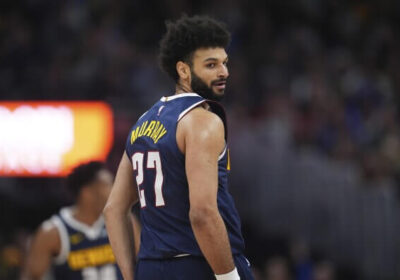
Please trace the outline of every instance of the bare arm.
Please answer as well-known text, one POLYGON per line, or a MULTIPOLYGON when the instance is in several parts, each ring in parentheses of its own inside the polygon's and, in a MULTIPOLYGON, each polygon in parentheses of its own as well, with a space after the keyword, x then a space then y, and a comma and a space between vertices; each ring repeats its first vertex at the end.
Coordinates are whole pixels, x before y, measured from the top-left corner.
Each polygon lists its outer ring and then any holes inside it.
POLYGON ((61 246, 61 242, 58 231, 56 227, 51 225, 50 222, 45 222, 37 232, 34 236, 30 247, 28 252, 27 259, 22 278, 24 280, 38 280, 42 279, 49 268, 51 266, 52 258, 59 254, 61 246))
POLYGON ((189 214, 192 227, 197 241, 202 252, 213 270, 215 274, 224 274, 232 271, 235 267, 226 228, 217 206, 218 176, 218 158, 225 145, 223 123, 216 115, 201 108, 196 108, 181 120, 178 124, 178 130, 177 137, 179 145, 179 138, 182 134, 184 141, 183 146, 186 162, 186 172, 189 185, 190 212, 189 214))
POLYGON ((132 214, 131 217, 133 227, 134 239, 135 254, 137 258, 140 246, 140 242, 141 226, 139 219, 137 218, 135 214, 132 214))
POLYGON ((131 212, 132 205, 138 201, 138 197, 133 177, 133 173, 131 163, 125 152, 122 157, 111 193, 104 209, 105 220, 111 245, 117 261, 125 280, 133 280, 134 251, 134 239, 131 212))

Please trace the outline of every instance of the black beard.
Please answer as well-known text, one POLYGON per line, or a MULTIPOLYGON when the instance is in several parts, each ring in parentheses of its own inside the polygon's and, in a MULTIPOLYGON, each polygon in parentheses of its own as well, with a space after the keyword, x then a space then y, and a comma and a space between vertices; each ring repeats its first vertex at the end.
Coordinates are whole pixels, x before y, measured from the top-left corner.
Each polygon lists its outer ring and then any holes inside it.
POLYGON ((191 87, 194 93, 196 93, 203 97, 203 98, 214 101, 218 101, 222 100, 223 96, 223 94, 219 95, 215 94, 215 93, 212 89, 212 87, 210 87, 199 77, 193 72, 195 71, 191 71, 191 76, 192 78, 191 83, 191 87))

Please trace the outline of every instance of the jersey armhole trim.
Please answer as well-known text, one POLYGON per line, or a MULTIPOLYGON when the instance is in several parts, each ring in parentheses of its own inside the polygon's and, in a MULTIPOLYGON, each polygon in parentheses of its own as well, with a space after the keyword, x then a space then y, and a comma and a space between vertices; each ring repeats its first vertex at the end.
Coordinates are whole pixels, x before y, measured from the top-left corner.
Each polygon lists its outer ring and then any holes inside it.
POLYGON ((219 161, 223 158, 227 150, 227 146, 225 143, 225 147, 221 154, 219 155, 218 160, 219 161))
POLYGON ((195 103, 186 109, 182 112, 180 114, 178 117, 177 122, 178 122, 190 111, 194 108, 205 102, 206 102, 206 100, 202 100, 200 101, 195 103))
POLYGON ((144 116, 146 115, 148 111, 144 112, 138 119, 139 120, 144 116))
POLYGON ((70 251, 70 247, 67 230, 65 226, 62 222, 60 218, 56 216, 55 216, 51 218, 51 222, 55 225, 59 233, 60 238, 61 242, 61 247, 60 252, 54 259, 54 263, 56 264, 60 264, 65 263, 67 259, 70 251))
MULTIPOLYGON (((191 110, 196 107, 203 103, 207 102, 207 100, 202 100, 192 105, 183 111, 178 117, 177 122, 178 122, 191 110)), ((220 155, 219 154, 218 161, 219 161, 223 158, 227 150, 227 146, 226 143, 224 149, 220 155)), ((224 125, 225 127, 225 122, 224 125)), ((178 149, 179 151, 179 148, 178 149)))

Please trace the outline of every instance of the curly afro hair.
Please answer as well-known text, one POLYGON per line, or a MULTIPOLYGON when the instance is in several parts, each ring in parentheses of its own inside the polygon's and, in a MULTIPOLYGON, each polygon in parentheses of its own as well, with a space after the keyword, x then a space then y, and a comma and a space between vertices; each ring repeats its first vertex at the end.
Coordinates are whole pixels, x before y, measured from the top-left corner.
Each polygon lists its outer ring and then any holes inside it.
POLYGON ((97 175, 99 171, 105 168, 104 163, 97 161, 92 161, 87 163, 79 165, 68 175, 66 183, 68 189, 71 194, 75 199, 78 197, 81 190, 84 186, 91 183, 95 180, 97 175))
POLYGON ((161 68, 164 71, 177 82, 179 80, 179 76, 176 70, 176 63, 179 61, 183 61, 191 65, 193 53, 200 48, 217 47, 226 48, 230 41, 230 34, 224 23, 218 21, 207 16, 197 16, 189 17, 184 14, 181 18, 174 22, 168 21, 166 23, 167 32, 161 40, 160 45, 160 51, 159 60, 161 68))

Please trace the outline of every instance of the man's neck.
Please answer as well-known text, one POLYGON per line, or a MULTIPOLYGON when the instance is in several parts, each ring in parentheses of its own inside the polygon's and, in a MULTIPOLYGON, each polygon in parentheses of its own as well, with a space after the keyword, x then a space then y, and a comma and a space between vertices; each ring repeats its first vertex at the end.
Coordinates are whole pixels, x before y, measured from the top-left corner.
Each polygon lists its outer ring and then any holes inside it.
POLYGON ((80 222, 81 222, 89 226, 92 226, 99 218, 101 214, 101 213, 94 210, 94 207, 81 203, 77 203, 76 206, 74 214, 73 212, 73 217, 80 222))
POLYGON ((189 93, 193 92, 193 91, 190 86, 183 85, 179 83, 176 84, 175 94, 189 93))

